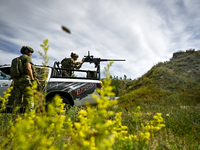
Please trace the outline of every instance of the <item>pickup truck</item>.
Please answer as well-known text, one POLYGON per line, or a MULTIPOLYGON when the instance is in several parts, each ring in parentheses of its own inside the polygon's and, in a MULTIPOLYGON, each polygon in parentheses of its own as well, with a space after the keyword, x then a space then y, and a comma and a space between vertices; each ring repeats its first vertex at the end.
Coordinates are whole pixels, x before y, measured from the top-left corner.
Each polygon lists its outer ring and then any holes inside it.
MULTIPOLYGON (((73 70, 73 72, 77 71, 85 73, 87 75, 83 76, 63 77, 62 74, 62 70, 59 62, 55 62, 53 67, 47 67, 37 66, 36 64, 36 71, 38 75, 38 77, 37 77, 40 82, 43 89, 43 92, 47 91, 46 100, 47 101, 51 101, 56 94, 60 95, 63 100, 63 102, 67 104, 72 106, 75 105, 79 106, 83 105, 87 102, 90 104, 96 104, 97 102, 92 98, 92 94, 94 93, 98 95, 96 88, 102 88, 102 83, 99 78, 95 75, 95 71, 77 70, 73 70), (45 83, 44 72, 47 76, 46 81, 47 85, 43 84, 45 83)), ((11 85, 12 81, 12 79, 10 79, 10 65, 2 65, 4 66, 0 66, 0 96, 3 97, 3 92, 7 90, 11 85)), ((10 107, 8 104, 5 106, 10 107)))

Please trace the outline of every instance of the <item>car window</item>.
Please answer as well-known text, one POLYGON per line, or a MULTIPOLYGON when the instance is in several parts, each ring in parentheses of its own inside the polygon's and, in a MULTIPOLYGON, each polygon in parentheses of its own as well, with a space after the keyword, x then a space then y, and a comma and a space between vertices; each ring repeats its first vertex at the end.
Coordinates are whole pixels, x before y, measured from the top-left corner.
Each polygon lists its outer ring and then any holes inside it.
POLYGON ((0 79, 10 79, 10 75, 7 73, 9 73, 8 70, 10 68, 0 68, 0 79))

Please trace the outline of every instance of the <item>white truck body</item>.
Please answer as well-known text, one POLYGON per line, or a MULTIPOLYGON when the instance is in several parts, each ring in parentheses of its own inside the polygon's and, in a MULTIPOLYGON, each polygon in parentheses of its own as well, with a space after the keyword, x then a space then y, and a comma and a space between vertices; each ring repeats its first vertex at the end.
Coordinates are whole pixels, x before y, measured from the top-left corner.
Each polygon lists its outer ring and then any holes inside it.
MULTIPOLYGON (((56 94, 60 95, 63 99, 63 102, 67 104, 80 106, 86 104, 86 102, 90 104, 97 104, 96 100, 93 99, 92 95, 93 93, 99 95, 96 90, 97 88, 101 88, 102 82, 96 79, 91 79, 74 77, 69 77, 53 76, 53 69, 55 68, 49 67, 44 67, 36 66, 38 75, 39 73, 39 81, 41 81, 40 78, 43 74, 44 72, 40 70, 45 69, 47 73, 46 86, 43 86, 43 91, 45 92, 46 91, 47 92, 46 101, 51 100, 56 94)), ((1 66, 0 69, 0 94, 2 98, 4 96, 3 92, 7 90, 10 86, 12 82, 12 79, 10 79, 10 67, 9 65, 7 66, 1 66)))

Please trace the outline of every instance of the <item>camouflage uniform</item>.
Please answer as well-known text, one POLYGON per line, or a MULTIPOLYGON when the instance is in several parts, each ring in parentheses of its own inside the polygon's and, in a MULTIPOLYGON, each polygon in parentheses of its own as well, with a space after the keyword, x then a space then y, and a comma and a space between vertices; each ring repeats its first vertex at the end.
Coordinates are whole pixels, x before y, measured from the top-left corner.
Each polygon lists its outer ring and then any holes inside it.
MULTIPOLYGON (((80 69, 82 65, 80 62, 75 62, 73 58, 65 58, 61 61, 62 67, 62 68, 71 69, 80 69)), ((64 76, 71 77, 72 73, 72 71, 64 70, 62 70, 62 76, 64 76)))
MULTIPOLYGON (((14 83, 14 79, 11 84, 12 88, 13 86, 13 91, 12 89, 10 94, 11 94, 9 97, 8 105, 13 106, 15 99, 18 99, 19 96, 21 100, 20 101, 19 103, 17 100, 17 103, 21 105, 23 102, 23 95, 19 94, 20 93, 21 92, 17 90, 19 90, 18 86, 14 86, 15 84, 14 83), (14 94, 18 94, 20 95, 16 95, 14 94), (17 88, 16 90, 14 89, 17 88), (17 98, 14 97, 16 96, 17 98)), ((42 88, 39 81, 36 77, 37 75, 36 70, 34 65, 32 65, 33 76, 35 77, 35 80, 37 80, 37 84, 39 84, 38 87, 38 91, 41 91, 42 89, 42 88)), ((19 80, 17 77, 16 79, 16 83, 18 79, 19 80)), ((24 105, 26 103, 25 101, 24 105)))
POLYGON ((33 66, 32 61, 30 56, 26 55, 21 55, 20 58, 22 62, 23 68, 24 71, 20 77, 14 79, 14 84, 15 100, 15 106, 21 106, 23 107, 28 105, 30 110, 33 109, 34 105, 34 103, 32 93, 32 88, 30 88, 31 91, 28 90, 27 87, 32 87, 32 84, 30 76, 29 76, 26 68, 26 64, 27 62, 31 64, 33 75, 36 75, 35 69, 33 69, 33 66))

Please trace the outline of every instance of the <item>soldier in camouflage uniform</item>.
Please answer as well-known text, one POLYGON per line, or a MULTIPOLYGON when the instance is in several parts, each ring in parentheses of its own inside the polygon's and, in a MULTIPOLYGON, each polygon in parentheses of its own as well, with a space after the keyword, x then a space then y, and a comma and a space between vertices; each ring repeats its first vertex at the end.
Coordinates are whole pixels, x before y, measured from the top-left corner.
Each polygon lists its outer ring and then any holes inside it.
MULTIPOLYGON (((77 62, 75 61, 78 59, 78 55, 77 54, 72 52, 71 54, 71 58, 65 58, 61 61, 62 67, 62 68, 73 69, 80 69, 83 63, 84 63, 84 59, 81 60, 83 61, 77 62)), ((71 77, 72 75, 72 71, 64 70, 62 70, 62 76, 71 77)))
POLYGON ((30 111, 32 110, 34 106, 34 102, 32 94, 32 82, 35 80, 36 74, 33 63, 32 62, 31 56, 33 52, 34 52, 32 48, 28 46, 23 46, 20 51, 23 55, 22 55, 19 57, 21 60, 23 68, 23 72, 20 77, 13 79, 14 81, 14 85, 15 99, 14 104, 15 102, 15 106, 21 106, 23 107, 28 106, 28 107, 30 111), (31 87, 29 93, 27 87, 31 87))

